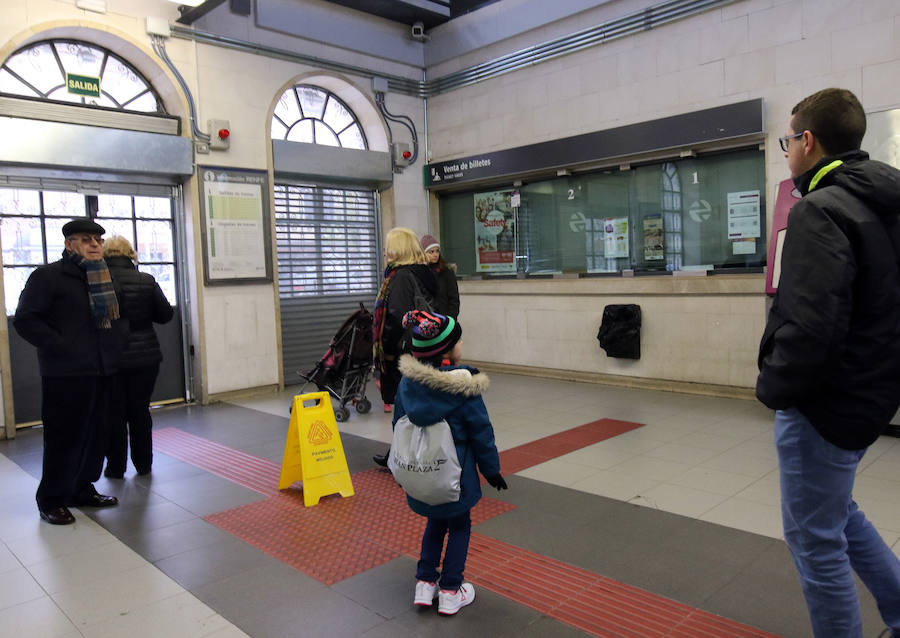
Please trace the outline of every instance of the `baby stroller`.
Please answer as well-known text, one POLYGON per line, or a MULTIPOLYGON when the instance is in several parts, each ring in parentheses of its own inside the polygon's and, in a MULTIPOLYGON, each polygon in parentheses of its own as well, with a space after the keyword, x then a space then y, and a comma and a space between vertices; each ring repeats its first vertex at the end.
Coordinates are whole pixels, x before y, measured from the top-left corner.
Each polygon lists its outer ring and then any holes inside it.
POLYGON ((314 383, 320 391, 326 391, 340 403, 335 410, 335 417, 338 422, 344 422, 349 418, 350 412, 346 405, 351 400, 359 414, 369 413, 372 404, 365 396, 366 388, 373 363, 373 315, 360 303, 360 308, 347 318, 330 341, 328 350, 311 371, 306 374, 298 373, 307 382, 301 391, 310 383, 314 383))

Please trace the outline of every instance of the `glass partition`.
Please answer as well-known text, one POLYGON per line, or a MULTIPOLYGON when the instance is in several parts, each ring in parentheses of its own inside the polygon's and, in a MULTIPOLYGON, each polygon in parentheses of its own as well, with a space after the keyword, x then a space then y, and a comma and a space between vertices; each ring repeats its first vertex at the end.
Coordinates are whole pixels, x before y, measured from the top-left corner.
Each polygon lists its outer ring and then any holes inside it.
POLYGON ((491 274, 618 273, 622 271, 663 272, 761 266, 765 263, 765 176, 764 153, 756 148, 641 165, 627 170, 606 170, 584 175, 566 176, 526 184, 518 189, 486 188, 471 192, 440 195, 440 220, 442 247, 447 260, 456 264, 459 275, 491 274))

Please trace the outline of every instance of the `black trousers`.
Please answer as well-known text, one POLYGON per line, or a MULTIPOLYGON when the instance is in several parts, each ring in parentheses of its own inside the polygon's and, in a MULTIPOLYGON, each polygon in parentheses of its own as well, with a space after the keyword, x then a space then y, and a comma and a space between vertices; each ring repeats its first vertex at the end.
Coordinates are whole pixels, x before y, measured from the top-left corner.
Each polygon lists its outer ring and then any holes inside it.
POLYGON ((124 475, 127 463, 127 455, 130 440, 131 459, 136 470, 140 473, 150 472, 152 462, 152 419, 149 408, 149 404, 159 370, 159 363, 154 365, 120 370, 116 377, 116 391, 111 398, 109 442, 106 452, 107 463, 105 472, 110 475, 124 475))
POLYGON ((44 511, 73 504, 96 493, 93 482, 100 478, 105 448, 108 438, 108 417, 109 399, 114 381, 112 376, 87 376, 83 377, 42 377, 43 462, 42 475, 36 494, 37 506, 44 511))
POLYGON ((382 399, 385 404, 393 404, 402 376, 398 368, 398 361, 396 358, 384 361, 384 368, 379 377, 379 388, 382 399))

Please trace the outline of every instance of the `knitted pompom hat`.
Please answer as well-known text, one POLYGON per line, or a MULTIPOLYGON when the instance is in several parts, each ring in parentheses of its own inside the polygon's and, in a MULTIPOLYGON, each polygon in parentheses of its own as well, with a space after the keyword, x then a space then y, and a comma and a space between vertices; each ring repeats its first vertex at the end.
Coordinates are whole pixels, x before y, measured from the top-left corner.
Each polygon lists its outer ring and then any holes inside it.
POLYGON ((427 252, 431 248, 440 246, 440 244, 434 236, 427 234, 420 239, 420 244, 423 252, 427 252))
POLYGON ((428 359, 437 357, 452 350, 461 337, 461 326, 454 318, 436 313, 418 310, 413 310, 406 313, 401 321, 404 328, 411 328, 412 338, 411 353, 415 358, 428 359))

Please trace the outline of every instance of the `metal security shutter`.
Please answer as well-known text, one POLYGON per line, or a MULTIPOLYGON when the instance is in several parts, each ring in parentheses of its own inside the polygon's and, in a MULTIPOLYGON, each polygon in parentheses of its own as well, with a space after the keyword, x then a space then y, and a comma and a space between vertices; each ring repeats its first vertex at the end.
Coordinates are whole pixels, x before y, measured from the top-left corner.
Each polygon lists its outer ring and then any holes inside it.
POLYGON ((331 338, 346 318, 358 308, 361 301, 371 312, 379 285, 379 237, 377 201, 375 191, 282 183, 274 186, 284 379, 286 384, 303 383, 297 373, 311 370, 327 349, 331 338))

